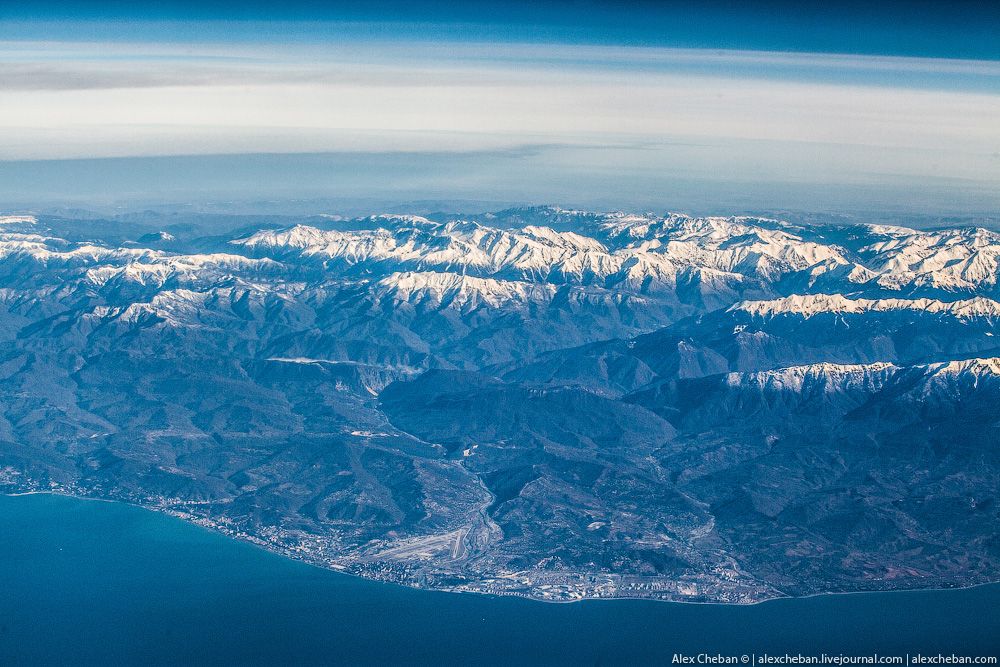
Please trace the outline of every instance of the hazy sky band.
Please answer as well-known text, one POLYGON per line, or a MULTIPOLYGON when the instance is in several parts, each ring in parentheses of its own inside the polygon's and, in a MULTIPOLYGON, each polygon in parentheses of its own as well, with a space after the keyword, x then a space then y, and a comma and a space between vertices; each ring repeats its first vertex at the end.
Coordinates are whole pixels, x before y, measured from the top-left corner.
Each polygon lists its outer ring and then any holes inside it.
MULTIPOLYGON (((452 150, 477 150, 548 143, 597 146, 658 143, 696 138, 805 142, 935 151, 970 155, 999 151, 995 118, 1000 117, 1000 63, 947 60, 561 45, 384 43, 342 41, 328 46, 250 48, 225 44, 179 45, 168 43, 117 44, 0 43, 6 64, 0 75, 0 159, 103 157, 194 153, 313 152, 320 150, 426 150, 421 133, 452 135, 443 145, 452 150)), ((976 173, 982 166, 961 158, 976 173)))
MULTIPOLYGON (((369 154, 372 169, 357 169, 368 181, 349 178, 351 191, 377 196, 388 187, 377 171, 392 171, 386 155, 425 156, 427 179, 400 178, 414 194, 424 187, 442 198, 460 190, 463 197, 574 203, 603 187, 610 202, 650 201, 682 182, 689 197, 700 183, 758 183, 779 207, 783 184, 847 191, 866 187, 923 202, 932 191, 940 209, 995 209, 1000 191, 1000 60, 958 58, 986 22, 960 25, 965 32, 951 49, 939 43, 935 57, 811 53, 761 49, 796 21, 805 21, 805 35, 846 29, 842 17, 817 27, 815 9, 743 15, 738 7, 718 4, 686 19, 681 8, 641 5, 621 19, 607 7, 577 3, 566 17, 566 5, 518 6, 489 14, 484 4, 449 13, 443 5, 389 5, 377 22, 367 9, 344 10, 339 16, 310 14, 294 2, 262 22, 252 2, 237 21, 221 21, 207 9, 202 20, 193 20, 184 5, 161 5, 161 15, 128 15, 124 5, 78 6, 48 14, 4 10, 0 46, 0 161, 246 154, 351 155, 350 164, 369 154), (742 49, 662 47, 698 35, 677 26, 712 25, 717 47, 736 34, 756 43, 742 49), (616 43, 613 30, 644 18, 673 22, 656 40, 633 39, 641 46, 616 43), (539 17, 535 35, 522 31, 531 16, 539 17), (758 19, 767 30, 752 29, 758 19)), ((284 194, 317 196, 345 181, 334 159, 301 159, 303 171, 284 194), (294 193, 294 182, 309 183, 309 192, 294 193)), ((861 33, 871 16, 860 6, 851 10, 861 33)), ((10 178, 0 197, 18 194, 10 178)), ((934 18, 936 10, 918 14, 923 22, 934 18)), ((59 190, 43 183, 39 193, 59 190)), ((198 186, 210 193, 211 178, 198 186)), ((811 51, 825 51, 815 39, 811 51)))

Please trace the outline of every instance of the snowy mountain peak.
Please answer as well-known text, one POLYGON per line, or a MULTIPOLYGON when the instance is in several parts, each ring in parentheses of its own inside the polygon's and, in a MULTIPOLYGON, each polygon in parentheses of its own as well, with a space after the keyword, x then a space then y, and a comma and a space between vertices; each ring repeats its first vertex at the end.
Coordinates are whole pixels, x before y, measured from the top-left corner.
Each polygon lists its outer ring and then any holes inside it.
MULTIPOLYGON (((784 297, 792 287, 800 293, 863 293, 866 299, 886 295, 939 299, 946 292, 996 298, 1000 255, 1000 235, 976 228, 927 232, 891 227, 861 225, 849 228, 812 228, 756 217, 692 217, 684 215, 594 214, 545 208, 512 210, 469 220, 449 218, 441 222, 418 216, 382 215, 340 224, 329 230, 300 225, 280 230, 265 230, 231 242, 262 255, 299 255, 324 261, 328 270, 345 265, 382 273, 434 271, 549 284, 599 284, 617 289, 668 294, 684 284, 697 283, 710 304, 720 300, 706 293, 737 296, 744 290, 757 289, 757 296, 784 297)), ((889 307, 828 303, 826 310, 889 307)), ((969 306, 973 312, 992 306, 980 303, 969 306)), ((784 304, 795 309, 805 305, 784 304)))
POLYGON ((782 314, 796 314, 808 318, 822 313, 855 314, 867 312, 918 311, 947 314, 962 319, 981 317, 986 318, 1000 318, 1000 302, 983 297, 947 302, 928 298, 918 299, 851 299, 839 294, 804 294, 769 300, 740 302, 730 307, 729 311, 742 311, 756 317, 772 317, 782 314))
POLYGON ((378 281, 379 289, 392 294, 400 301, 411 302, 421 302, 439 305, 446 304, 457 307, 472 307, 483 306, 498 308, 508 305, 547 301, 554 295, 556 287, 548 285, 540 285, 519 281, 506 281, 440 272, 407 272, 392 274, 378 281))
POLYGON ((0 215, 0 225, 27 224, 37 224, 37 217, 30 215, 0 215))
POLYGON ((968 359, 945 362, 927 367, 932 375, 949 375, 1000 376, 1000 358, 974 358, 968 359))
POLYGON ((733 387, 753 387, 759 390, 802 392, 815 387, 827 392, 842 391, 859 388, 871 389, 882 385, 899 368, 891 363, 879 362, 868 364, 838 364, 825 362, 764 371, 745 373, 729 373, 726 377, 727 384, 733 387))

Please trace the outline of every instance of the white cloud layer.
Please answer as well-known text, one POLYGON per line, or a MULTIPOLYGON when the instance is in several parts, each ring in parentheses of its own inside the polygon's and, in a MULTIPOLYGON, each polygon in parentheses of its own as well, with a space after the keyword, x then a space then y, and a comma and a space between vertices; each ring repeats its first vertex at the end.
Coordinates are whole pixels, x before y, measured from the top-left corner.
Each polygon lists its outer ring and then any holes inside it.
MULTIPOLYGON (((1000 64, 968 61, 607 47, 353 42, 309 47, 143 44, 80 44, 0 42, 0 160, 13 160, 233 153, 447 151, 492 151, 544 145, 599 148, 612 157, 622 145, 641 155, 639 169, 657 169, 688 154, 676 147, 712 145, 711 158, 692 148, 692 169, 771 179, 852 182, 875 178, 965 182, 979 189, 1000 185, 1000 64), (726 164, 727 145, 732 147, 733 164, 726 164)), ((594 158, 595 168, 615 168, 616 162, 594 158)))

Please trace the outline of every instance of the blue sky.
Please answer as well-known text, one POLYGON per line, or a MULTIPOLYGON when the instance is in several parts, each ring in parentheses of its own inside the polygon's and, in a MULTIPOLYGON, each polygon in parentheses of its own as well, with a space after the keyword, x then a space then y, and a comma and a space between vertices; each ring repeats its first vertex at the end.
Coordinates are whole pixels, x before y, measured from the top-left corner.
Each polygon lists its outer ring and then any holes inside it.
POLYGON ((995 40, 996 10, 959 4, 812 5, 787 3, 691 5, 563 3, 509 4, 397 3, 333 5, 289 2, 281 5, 160 3, 154 12, 136 11, 130 3, 24 4, 0 9, 0 199, 14 205, 286 198, 375 199, 462 199, 622 208, 877 210, 994 214, 1000 207, 1000 40, 995 40))
POLYGON ((669 0, 606 2, 571 0, 509 0, 502 2, 483 0, 383 0, 379 2, 311 0, 259 1, 165 0, 144 3, 131 0, 36 0, 0 5, 0 20, 37 24, 32 36, 78 35, 83 31, 117 40, 125 36, 151 38, 190 36, 218 39, 322 39, 332 27, 337 31, 352 23, 360 33, 385 37, 472 38, 487 41, 552 41, 657 46, 872 54, 984 59, 1000 59, 997 29, 1000 25, 1000 8, 994 3, 963 0, 843 1, 815 2, 787 0, 673 2, 669 0), (186 29, 163 25, 169 20, 188 24, 186 29))

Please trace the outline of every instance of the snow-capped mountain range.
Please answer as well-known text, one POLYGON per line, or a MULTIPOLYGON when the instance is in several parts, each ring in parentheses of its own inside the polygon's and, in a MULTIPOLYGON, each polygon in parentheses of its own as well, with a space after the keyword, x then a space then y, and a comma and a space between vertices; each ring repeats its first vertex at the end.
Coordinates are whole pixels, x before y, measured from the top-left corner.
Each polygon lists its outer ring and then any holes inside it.
POLYGON ((767 287, 797 278, 809 286, 820 280, 839 280, 842 288, 851 292, 882 290, 910 295, 919 291, 976 292, 997 287, 1000 235, 982 228, 925 232, 895 227, 805 228, 762 218, 692 218, 676 215, 661 218, 618 214, 595 217, 577 231, 563 231, 565 212, 548 209, 539 215, 558 226, 492 227, 482 221, 435 222, 416 216, 380 216, 360 221, 359 228, 324 230, 300 224, 288 229, 262 231, 231 242, 267 256, 320 257, 328 267, 337 264, 368 269, 390 266, 449 272, 482 277, 508 277, 559 284, 589 284, 653 292, 673 289, 681 280, 697 278, 724 286, 755 282, 767 287))
POLYGON ((740 602, 808 592, 964 584, 998 578, 1000 557, 993 535, 1000 498, 1000 412, 1000 234, 979 227, 923 231, 880 225, 808 226, 761 218, 589 213, 544 207, 471 215, 276 218, 133 216, 109 221, 18 215, 0 216, 0 392, 7 406, 0 422, 0 481, 16 489, 45 488, 128 500, 170 511, 314 562, 406 583, 567 599, 606 594, 740 602))

